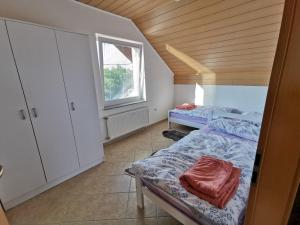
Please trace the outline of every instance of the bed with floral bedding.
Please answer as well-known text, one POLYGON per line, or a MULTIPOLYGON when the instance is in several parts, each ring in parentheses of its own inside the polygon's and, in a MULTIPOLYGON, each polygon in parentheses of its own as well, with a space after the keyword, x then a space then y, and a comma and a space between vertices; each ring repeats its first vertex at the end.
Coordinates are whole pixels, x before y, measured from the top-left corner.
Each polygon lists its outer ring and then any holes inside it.
POLYGON ((150 186, 155 188, 154 192, 159 193, 169 196, 168 200, 174 207, 178 208, 199 224, 222 225, 238 225, 243 223, 244 214, 247 202, 250 186, 253 167, 257 146, 257 141, 259 134, 260 124, 227 119, 219 119, 211 122, 205 129, 194 131, 176 143, 169 147, 161 150, 146 159, 135 162, 126 172, 137 177, 150 186), (239 187, 234 197, 228 203, 224 209, 220 209, 213 206, 207 202, 188 192, 179 184, 179 176, 196 162, 200 157, 205 155, 209 155, 221 159, 232 162, 235 167, 241 168, 241 174, 239 187), (174 198, 174 203, 169 201, 174 198), (233 125, 237 128, 233 130, 233 125))
POLYGON ((169 111, 168 116, 169 125, 171 128, 171 124, 174 123, 180 124, 196 128, 201 128, 208 123, 208 121, 212 115, 213 112, 218 112, 235 113, 240 114, 243 112, 239 110, 238 109, 229 107, 211 106, 199 106, 194 109, 190 110, 188 110, 176 109, 176 108, 169 111))

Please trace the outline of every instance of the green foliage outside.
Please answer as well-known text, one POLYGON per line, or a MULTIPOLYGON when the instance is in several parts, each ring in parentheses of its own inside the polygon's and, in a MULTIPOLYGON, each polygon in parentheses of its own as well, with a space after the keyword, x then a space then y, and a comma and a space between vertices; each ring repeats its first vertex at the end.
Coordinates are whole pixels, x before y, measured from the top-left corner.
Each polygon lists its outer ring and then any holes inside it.
POLYGON ((111 100, 123 98, 127 97, 130 93, 128 92, 134 88, 133 85, 134 84, 133 79, 133 74, 132 70, 124 68, 119 65, 117 67, 109 68, 104 68, 104 84, 105 100, 111 100))

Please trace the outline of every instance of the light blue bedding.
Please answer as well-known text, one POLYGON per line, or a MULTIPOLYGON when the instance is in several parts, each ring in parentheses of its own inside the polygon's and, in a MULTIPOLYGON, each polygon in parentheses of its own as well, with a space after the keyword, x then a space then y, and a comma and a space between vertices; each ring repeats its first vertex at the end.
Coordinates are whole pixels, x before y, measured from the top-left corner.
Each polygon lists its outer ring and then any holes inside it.
POLYGON ((224 118, 218 118, 220 119, 213 120, 209 122, 208 126, 218 131, 234 135, 243 138, 257 142, 259 138, 261 126, 261 123, 258 123, 236 119, 224 118))
POLYGON ((243 112, 237 109, 228 107, 212 106, 200 106, 192 110, 186 110, 174 109, 169 111, 171 112, 186 115, 187 115, 195 117, 199 117, 207 119, 211 116, 212 112, 218 112, 237 113, 241 113, 243 112))
POLYGON ((247 203, 255 155, 257 146, 257 142, 248 140, 222 133, 209 129, 192 131, 190 134, 173 145, 168 148, 159 151, 151 157, 135 162, 129 170, 129 172, 138 176, 162 190, 178 200, 191 210, 195 218, 200 221, 204 220, 213 225, 233 225, 242 224, 245 208, 247 203), (220 159, 229 161, 242 170, 239 187, 237 192, 224 209, 218 209, 207 202, 188 192, 179 184, 179 177, 183 172, 189 168, 203 155, 210 155, 220 159))

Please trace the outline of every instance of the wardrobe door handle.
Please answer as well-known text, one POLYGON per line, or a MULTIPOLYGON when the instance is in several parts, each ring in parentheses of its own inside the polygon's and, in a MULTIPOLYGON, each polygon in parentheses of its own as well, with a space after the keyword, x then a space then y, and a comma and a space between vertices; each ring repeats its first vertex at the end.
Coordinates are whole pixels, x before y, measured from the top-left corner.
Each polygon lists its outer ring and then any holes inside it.
POLYGON ((33 117, 36 118, 38 117, 38 115, 37 111, 35 107, 33 107, 32 110, 33 117))
POLYGON ((74 111, 75 111, 75 103, 73 102, 71 102, 70 106, 71 104, 71 110, 74 111))
POLYGON ((21 120, 26 120, 26 117, 25 110, 21 109, 20 111, 19 109, 19 113, 21 120))
POLYGON ((0 178, 1 178, 4 172, 3 166, 1 164, 0 166, 0 178))

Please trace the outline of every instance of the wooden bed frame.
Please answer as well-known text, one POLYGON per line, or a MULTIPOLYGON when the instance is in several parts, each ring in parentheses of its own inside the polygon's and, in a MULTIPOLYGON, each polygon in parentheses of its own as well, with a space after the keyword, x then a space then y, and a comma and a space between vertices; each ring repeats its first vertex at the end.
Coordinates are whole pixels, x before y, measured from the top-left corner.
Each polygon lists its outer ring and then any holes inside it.
MULTIPOLYGON (((134 177, 136 182, 136 192, 137 204, 138 208, 143 209, 144 207, 144 195, 149 198, 149 199, 161 209, 167 212, 168 213, 180 222, 185 225, 201 225, 200 223, 196 222, 182 212, 166 201, 159 196, 154 193, 148 188, 143 184, 142 180, 138 177, 134 177)), ((233 113, 229 113, 217 112, 212 114, 211 119, 215 119, 223 117, 224 118, 232 118, 237 119, 244 120, 257 123, 257 122, 261 123, 261 118, 260 118, 253 116, 239 114, 233 113)))

